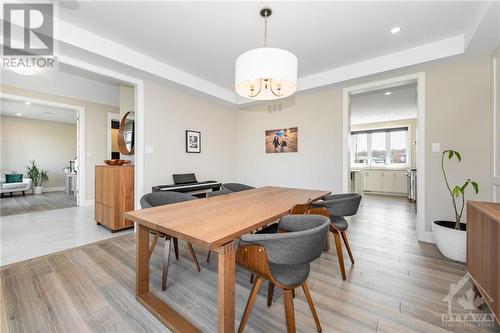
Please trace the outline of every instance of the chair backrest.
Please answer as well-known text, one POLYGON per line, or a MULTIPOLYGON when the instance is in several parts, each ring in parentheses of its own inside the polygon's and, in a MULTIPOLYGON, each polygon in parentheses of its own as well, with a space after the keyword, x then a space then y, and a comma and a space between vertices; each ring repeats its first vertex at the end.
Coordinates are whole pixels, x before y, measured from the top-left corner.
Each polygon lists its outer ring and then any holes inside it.
POLYGON ((320 207, 326 207, 332 216, 352 216, 356 214, 358 210, 362 197, 362 195, 357 193, 347 193, 341 194, 329 195, 323 198, 323 200, 312 203, 313 206, 320 207))
POLYGON ((227 189, 233 192, 238 192, 248 190, 256 188, 245 184, 235 183, 225 183, 224 185, 223 183, 223 188, 227 189))
POLYGON ((141 198, 140 203, 142 208, 147 208, 165 205, 186 201, 198 199, 198 198, 190 195, 178 192, 169 192, 163 191, 165 192, 155 192, 149 193, 145 195, 141 198))
POLYGON ((210 197, 222 195, 232 193, 234 192, 226 188, 222 188, 221 190, 209 192, 207 193, 207 197, 210 197))
POLYGON ((288 232, 272 234, 252 234, 242 235, 240 245, 260 245, 265 248, 269 262, 276 264, 295 265, 309 263, 318 258, 322 253, 328 232, 330 221, 327 217, 318 215, 289 215, 281 218, 278 227, 288 232))

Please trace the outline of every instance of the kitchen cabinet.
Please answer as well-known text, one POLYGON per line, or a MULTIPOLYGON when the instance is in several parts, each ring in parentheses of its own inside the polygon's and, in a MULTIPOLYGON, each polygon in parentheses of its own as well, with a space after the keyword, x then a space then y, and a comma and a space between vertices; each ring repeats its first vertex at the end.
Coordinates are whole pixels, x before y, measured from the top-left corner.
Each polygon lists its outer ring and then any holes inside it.
POLYGON ((363 176, 362 187, 364 191, 398 194, 407 195, 407 185, 406 170, 366 170, 362 172, 363 176))

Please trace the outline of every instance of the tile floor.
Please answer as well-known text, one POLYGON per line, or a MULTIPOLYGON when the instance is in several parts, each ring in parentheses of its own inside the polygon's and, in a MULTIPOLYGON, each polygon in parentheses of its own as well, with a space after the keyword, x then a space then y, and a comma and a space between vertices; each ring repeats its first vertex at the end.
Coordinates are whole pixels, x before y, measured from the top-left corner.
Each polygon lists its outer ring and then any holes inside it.
POLYGON ((102 226, 97 226, 94 221, 94 206, 74 207, 16 215, 0 217, 0 266, 9 264, 59 251, 122 235, 134 231, 130 229, 113 233, 108 229, 102 226))

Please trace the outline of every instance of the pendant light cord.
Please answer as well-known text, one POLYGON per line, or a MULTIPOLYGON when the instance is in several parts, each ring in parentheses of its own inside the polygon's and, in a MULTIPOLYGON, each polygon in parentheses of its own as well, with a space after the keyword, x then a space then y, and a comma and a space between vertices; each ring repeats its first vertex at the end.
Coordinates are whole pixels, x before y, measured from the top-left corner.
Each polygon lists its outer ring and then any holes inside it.
POLYGON ((265 23, 264 30, 264 47, 267 47, 267 10, 264 14, 265 23))

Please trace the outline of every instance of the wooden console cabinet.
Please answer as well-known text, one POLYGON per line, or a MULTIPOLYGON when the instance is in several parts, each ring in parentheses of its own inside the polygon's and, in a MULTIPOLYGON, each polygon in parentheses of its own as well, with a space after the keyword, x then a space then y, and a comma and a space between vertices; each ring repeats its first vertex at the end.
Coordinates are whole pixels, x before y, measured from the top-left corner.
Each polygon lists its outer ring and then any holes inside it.
POLYGON ((491 310, 495 315, 496 319, 499 324, 500 312, 500 210, 500 203, 468 201, 467 206, 467 269, 481 294, 491 310))
POLYGON ((95 167, 95 220, 98 224, 102 224, 114 231, 134 226, 133 222, 125 219, 124 214, 128 211, 134 210, 134 166, 111 166, 103 165, 95 167))

